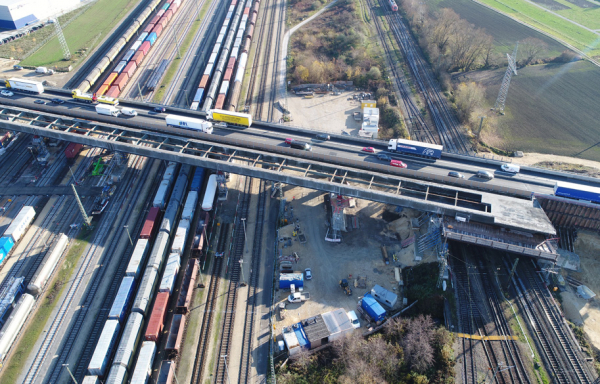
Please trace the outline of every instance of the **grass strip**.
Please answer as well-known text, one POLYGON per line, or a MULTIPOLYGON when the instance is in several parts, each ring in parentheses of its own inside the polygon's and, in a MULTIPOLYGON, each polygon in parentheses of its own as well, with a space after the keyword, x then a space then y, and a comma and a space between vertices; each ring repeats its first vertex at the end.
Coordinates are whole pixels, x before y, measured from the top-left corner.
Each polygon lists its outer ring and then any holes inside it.
MULTIPOLYGON (((153 95, 152 102, 157 103, 161 103, 163 100, 167 85, 171 83, 174 76, 181 63, 182 57, 183 56, 179 55, 173 60, 172 60, 159 86, 153 95)), ((201 10, 197 19, 193 21, 192 26, 179 48, 179 52, 187 52, 191 46, 193 38, 196 34, 207 11, 209 6, 212 2, 212 0, 205 3, 201 10)), ((188 102, 189 107, 189 99, 188 102)))
POLYGON ((14 348, 13 352, 6 365, 0 377, 0 382, 7 384, 17 383, 17 379, 23 371, 25 364, 35 345, 45 327, 50 316, 58 303, 58 301, 71 278, 75 268, 83 252, 88 245, 91 237, 95 232, 82 231, 76 239, 69 250, 59 271, 51 283, 50 288, 45 291, 42 298, 38 298, 38 307, 33 317, 26 328, 21 330, 22 337, 14 348))

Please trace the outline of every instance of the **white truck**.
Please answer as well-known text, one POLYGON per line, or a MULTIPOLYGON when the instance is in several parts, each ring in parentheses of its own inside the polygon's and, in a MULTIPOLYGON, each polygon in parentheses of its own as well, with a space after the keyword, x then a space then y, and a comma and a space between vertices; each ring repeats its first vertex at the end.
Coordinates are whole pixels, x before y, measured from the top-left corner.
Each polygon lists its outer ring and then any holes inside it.
POLYGON ((213 130, 213 124, 208 121, 200 119, 174 115, 166 115, 165 119, 167 126, 176 127, 209 134, 212 134, 213 130))
POLYGON ((13 90, 28 92, 34 93, 36 94, 40 94, 44 93, 44 88, 42 83, 40 82, 22 79, 12 78, 7 80, 6 80, 5 84, 8 89, 13 90))
POLYGON ((296 292, 289 295, 287 300, 291 303, 300 303, 305 301, 310 300, 310 293, 306 292, 296 292))
POLYGON ((97 104, 95 108, 96 108, 96 112, 103 115, 113 116, 115 117, 119 116, 120 112, 120 110, 115 107, 111 105, 97 104))
POLYGON ((515 164, 506 163, 501 165, 501 169, 502 171, 515 174, 520 172, 520 166, 515 164))
POLYGON ((137 112, 135 109, 124 107, 126 108, 122 108, 120 112, 124 115, 127 116, 137 116, 137 112))

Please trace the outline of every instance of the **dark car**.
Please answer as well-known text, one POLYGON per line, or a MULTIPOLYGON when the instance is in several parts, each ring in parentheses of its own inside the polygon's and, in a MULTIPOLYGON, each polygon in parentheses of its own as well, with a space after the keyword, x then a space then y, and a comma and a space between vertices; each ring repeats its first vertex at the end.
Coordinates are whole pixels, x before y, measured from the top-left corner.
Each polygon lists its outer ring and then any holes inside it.
POLYGON ((448 176, 457 178, 464 179, 464 175, 461 174, 461 173, 454 171, 450 171, 448 174, 448 176))
POLYGON ((22 70, 23 68, 23 67, 19 65, 15 65, 14 64, 13 69, 18 70, 22 70))
POLYGON ((385 154, 381 153, 380 152, 377 156, 378 159, 384 161, 391 161, 391 157, 385 154))
POLYGON ((65 103, 65 101, 61 99, 56 98, 52 98, 54 99, 51 99, 51 102, 55 104, 61 104, 65 103))
POLYGON ((330 140, 330 135, 323 133, 321 133, 316 135, 316 139, 321 140, 330 140))
POLYGON ((167 110, 163 107, 154 107, 153 110, 154 112, 159 113, 163 113, 167 110))
POLYGON ((36 104, 46 104, 46 102, 42 100, 41 100, 38 99, 33 102, 36 104))

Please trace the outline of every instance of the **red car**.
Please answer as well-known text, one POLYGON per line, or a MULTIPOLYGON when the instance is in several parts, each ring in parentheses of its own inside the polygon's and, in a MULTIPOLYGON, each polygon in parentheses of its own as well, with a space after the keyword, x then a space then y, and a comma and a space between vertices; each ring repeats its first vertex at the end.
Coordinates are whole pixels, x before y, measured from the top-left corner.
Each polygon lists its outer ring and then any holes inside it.
POLYGON ((402 168, 407 168, 407 164, 406 164, 399 160, 391 160, 390 162, 390 166, 392 166, 402 168))
POLYGON ((291 138, 286 138, 285 141, 285 143, 289 145, 289 143, 290 145, 293 139, 291 138))
POLYGON ((375 152, 374 148, 372 147, 363 147, 362 150, 362 152, 373 153, 375 152))

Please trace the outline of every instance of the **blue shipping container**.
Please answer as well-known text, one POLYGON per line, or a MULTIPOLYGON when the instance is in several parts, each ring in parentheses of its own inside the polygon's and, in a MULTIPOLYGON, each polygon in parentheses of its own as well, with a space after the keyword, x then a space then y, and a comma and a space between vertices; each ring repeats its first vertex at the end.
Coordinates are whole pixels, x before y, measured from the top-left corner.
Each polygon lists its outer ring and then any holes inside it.
POLYGON ((127 64, 127 61, 123 60, 119 62, 119 63, 115 68, 113 72, 120 73, 121 73, 123 69, 124 69, 127 64))
POLYGON ((154 44, 157 38, 157 36, 155 32, 151 32, 146 39, 146 41, 149 41, 151 46, 154 44))
POLYGON ((133 296, 133 292, 135 291, 135 281, 134 277, 127 276, 123 278, 123 279, 112 306, 108 318, 118 320, 122 324, 124 323, 130 301, 133 296))
POLYGON ((136 51, 133 49, 129 49, 124 56, 123 55, 122 61, 127 61, 127 62, 132 58, 136 51))
POLYGON ((193 101, 196 102, 201 102, 203 96, 204 90, 204 88, 198 88, 195 94, 193 101))
POLYGON ((146 38, 148 36, 148 32, 143 32, 142 35, 141 33, 137 39, 137 41, 141 41, 143 42, 146 38))
POLYGON ((167 11, 165 10, 169 9, 170 5, 169 3, 165 3, 161 9, 167 11))
POLYGON ((10 252, 11 250, 14 246, 14 240, 10 237, 4 237, 0 238, 0 263, 4 262, 3 261, 10 252))
POLYGON ((382 320, 386 317, 386 312, 382 306, 376 301, 374 297, 368 293, 364 295, 361 304, 361 306, 373 320, 377 322, 382 320))
POLYGON ((202 186, 204 178, 205 173, 205 169, 200 167, 196 167, 194 175, 191 183, 191 187, 190 190, 193 191, 199 192, 202 186))
POLYGON ((295 288, 303 287, 303 280, 304 278, 302 273, 289 273, 283 274, 284 273, 280 274, 280 279, 279 288, 282 289, 290 289, 291 284, 295 284, 295 288))

